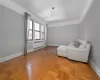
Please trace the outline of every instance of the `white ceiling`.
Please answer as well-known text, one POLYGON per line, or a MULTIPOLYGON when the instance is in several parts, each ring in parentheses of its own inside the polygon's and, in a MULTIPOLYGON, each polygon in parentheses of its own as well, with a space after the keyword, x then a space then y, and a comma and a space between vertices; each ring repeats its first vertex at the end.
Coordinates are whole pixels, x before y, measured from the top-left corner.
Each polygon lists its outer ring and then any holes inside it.
POLYGON ((16 3, 22 7, 26 9, 30 12, 35 14, 40 17, 49 22, 63 20, 75 20, 80 19, 86 7, 85 7, 88 1, 91 1, 89 0, 10 0, 16 3), (53 17, 51 15, 52 7, 55 7, 54 13, 55 13, 53 17))

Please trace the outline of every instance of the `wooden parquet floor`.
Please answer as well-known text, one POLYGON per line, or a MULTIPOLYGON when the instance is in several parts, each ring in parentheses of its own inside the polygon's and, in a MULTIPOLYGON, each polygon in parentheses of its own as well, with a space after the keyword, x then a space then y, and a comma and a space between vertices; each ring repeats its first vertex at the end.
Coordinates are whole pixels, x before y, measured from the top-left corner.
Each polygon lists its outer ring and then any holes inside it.
POLYGON ((47 47, 45 48, 44 48, 40 50, 29 53, 28 54, 27 56, 21 56, 11 60, 1 63, 0 64, 0 80, 96 80, 93 75, 89 68, 88 64, 77 62, 71 61, 65 58, 59 57, 56 55, 56 47, 47 47))

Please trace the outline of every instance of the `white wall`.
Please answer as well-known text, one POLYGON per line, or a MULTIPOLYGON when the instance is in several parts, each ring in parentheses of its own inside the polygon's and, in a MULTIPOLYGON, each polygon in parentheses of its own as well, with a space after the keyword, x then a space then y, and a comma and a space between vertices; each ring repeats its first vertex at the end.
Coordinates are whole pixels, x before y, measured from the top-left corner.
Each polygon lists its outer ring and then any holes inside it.
POLYGON ((9 9, 5 7, 0 5, 0 58, 11 55, 16 53, 23 52, 24 50, 24 16, 18 13, 16 13, 16 12, 9 9))
MULTIPOLYGON (((14 6, 14 3, 13 6, 15 8, 10 7, 12 4, 11 5, 8 3, 9 4, 5 3, 0 3, 0 47, 1 45, 0 52, 0 62, 11 59, 11 58, 22 55, 24 50, 24 12, 28 12, 23 9, 19 10, 21 9, 18 9, 22 7, 14 6)), ((36 48, 37 45, 34 43, 34 39, 33 41, 29 41, 28 44, 27 49, 28 47, 28 51, 30 51, 34 50, 34 46, 36 48)), ((32 15, 32 18, 33 20, 38 22, 44 25, 45 25, 45 22, 34 15, 30 14, 32 15)), ((46 45, 45 42, 46 44, 46 40, 44 40, 42 44, 43 46, 46 45)), ((33 36, 34 38, 34 35, 33 36)))
MULTIPOLYGON (((26 12, 30 14, 32 19, 37 22, 44 25, 45 26, 46 26, 46 22, 39 17, 34 14, 31 13, 27 10, 23 8, 17 4, 9 0, 2 0, 1 2, 0 0, 0 4, 4 6, 5 7, 6 7, 12 11, 16 12, 14 13, 18 13, 18 14, 23 16, 23 19, 24 19, 24 12, 26 12), (12 8, 12 6, 13 6, 13 7, 12 8)), ((30 50, 34 50, 35 45, 34 40, 33 38, 33 41, 29 41, 27 45, 27 49, 30 50)), ((43 42, 45 46, 46 40, 43 41, 43 42)), ((34 35, 33 33, 33 37, 34 39, 34 35)), ((9 15, 8 14, 8 16, 9 16, 9 15)), ((24 23, 23 22, 23 24, 24 24, 24 23)), ((23 21, 24 21, 24 20, 23 20, 23 21)))
POLYGON ((47 44, 50 45, 68 45, 70 42, 75 40, 80 37, 80 25, 78 24, 72 24, 74 25, 70 25, 55 27, 48 27, 48 28, 47 32, 48 30, 47 37, 47 44))
POLYGON ((83 24, 84 38, 85 40, 90 41, 91 45, 91 50, 90 57, 92 60, 99 68, 100 70, 100 0, 95 0, 92 5, 90 9, 84 19, 82 24, 83 24))

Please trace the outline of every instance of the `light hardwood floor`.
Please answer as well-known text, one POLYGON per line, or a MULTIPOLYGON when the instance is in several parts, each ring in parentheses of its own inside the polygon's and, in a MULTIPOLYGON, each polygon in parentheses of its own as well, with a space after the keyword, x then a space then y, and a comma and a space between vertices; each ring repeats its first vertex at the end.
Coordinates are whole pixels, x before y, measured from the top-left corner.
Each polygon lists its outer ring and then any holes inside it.
POLYGON ((94 76, 94 73, 90 66, 87 64, 73 61, 69 60, 66 58, 58 57, 56 54, 56 47, 48 47, 44 48, 40 50, 29 53, 27 56, 21 56, 11 60, 1 63, 0 64, 0 80, 99 80, 99 78, 97 79, 98 78, 94 76))

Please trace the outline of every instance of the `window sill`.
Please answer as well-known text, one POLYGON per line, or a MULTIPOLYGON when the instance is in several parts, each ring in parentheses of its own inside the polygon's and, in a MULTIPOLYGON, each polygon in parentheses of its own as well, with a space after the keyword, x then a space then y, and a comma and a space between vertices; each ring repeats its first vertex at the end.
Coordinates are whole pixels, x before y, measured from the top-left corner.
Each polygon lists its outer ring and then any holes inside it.
POLYGON ((29 40, 26 42, 33 42, 33 40, 29 40))
POLYGON ((44 40, 36 40, 34 43, 44 42, 44 40))

